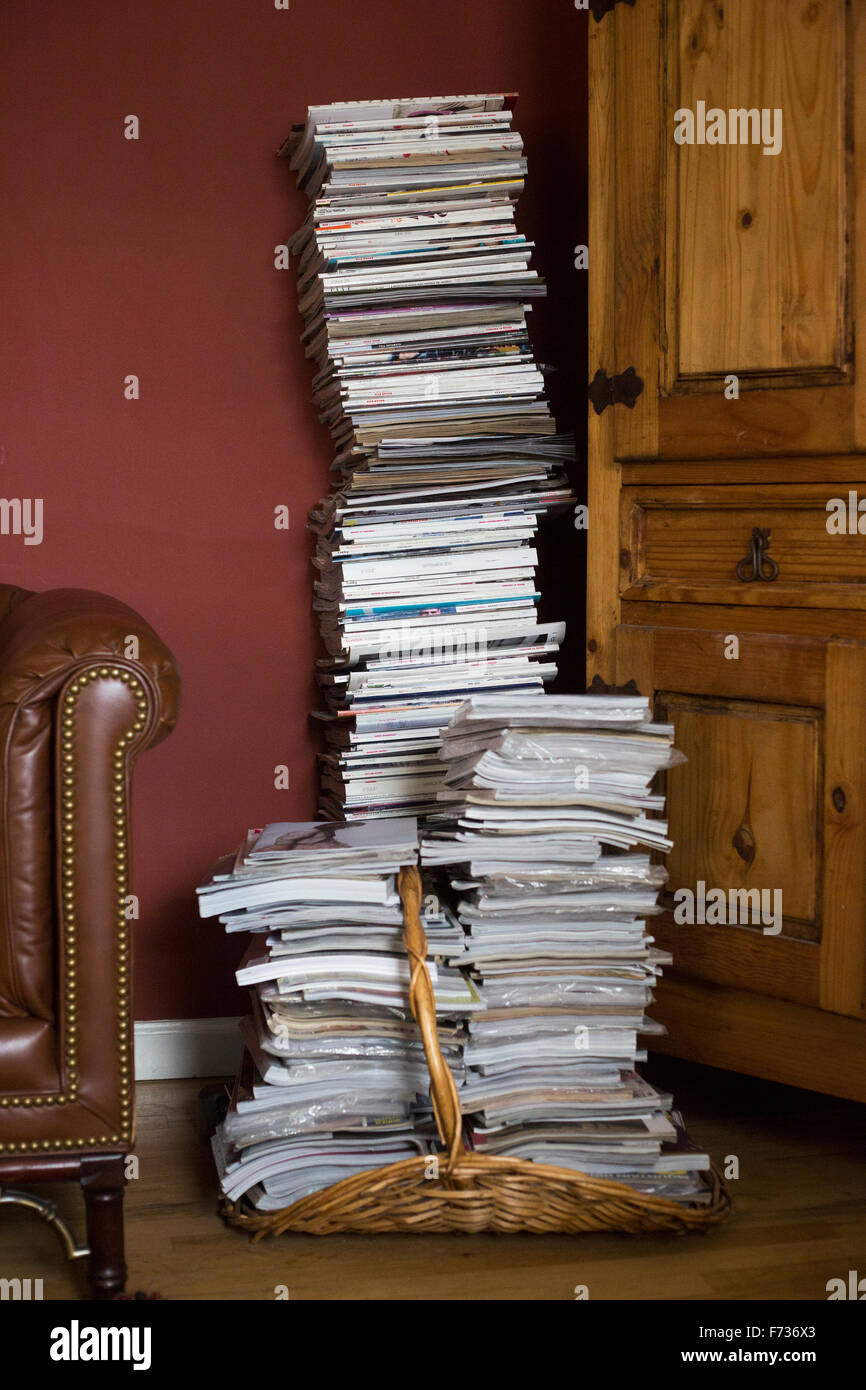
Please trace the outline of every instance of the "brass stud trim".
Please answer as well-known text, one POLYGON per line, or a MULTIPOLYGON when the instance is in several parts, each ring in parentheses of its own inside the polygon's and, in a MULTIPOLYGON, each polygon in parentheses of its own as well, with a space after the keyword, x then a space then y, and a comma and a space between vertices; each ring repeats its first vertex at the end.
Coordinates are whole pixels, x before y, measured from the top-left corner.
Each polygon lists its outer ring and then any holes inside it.
POLYGON ((61 714, 61 770, 62 782, 60 827, 61 847, 61 913, 64 957, 67 971, 64 990, 63 1063, 68 1085, 61 1092, 51 1095, 0 1097, 0 1107, 18 1108, 63 1105, 78 1100, 78 1030, 76 1018, 77 925, 75 872, 75 735, 78 698, 83 688, 99 679, 120 679, 128 688, 136 703, 136 714, 131 727, 118 737, 113 754, 113 814, 116 910, 115 916, 117 961, 115 998, 117 1026, 116 1037, 121 1133, 68 1139, 0 1142, 0 1154, 97 1147, 132 1142, 132 1069, 129 1064, 130 991, 128 962, 129 922, 125 913, 128 888, 126 779, 128 746, 145 727, 148 704, 145 689, 136 674, 117 667, 101 667, 80 673, 66 689, 61 714))

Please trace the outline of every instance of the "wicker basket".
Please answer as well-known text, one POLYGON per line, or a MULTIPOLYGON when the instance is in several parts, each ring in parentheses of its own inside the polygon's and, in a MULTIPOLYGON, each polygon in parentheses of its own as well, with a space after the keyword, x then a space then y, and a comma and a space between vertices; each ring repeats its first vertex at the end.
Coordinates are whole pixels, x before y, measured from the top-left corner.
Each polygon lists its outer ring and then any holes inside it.
POLYGON ((461 1110, 453 1077, 441 1054, 437 1036, 433 990, 425 961, 427 942, 420 918, 421 882, 417 868, 402 869, 399 884, 404 912, 404 940, 411 962, 410 1005, 421 1032, 431 1080, 431 1095, 438 1129, 446 1150, 436 1164, 423 1155, 348 1177, 277 1212, 259 1213, 247 1200, 222 1202, 221 1211, 227 1222, 249 1232, 255 1240, 289 1231, 318 1235, 352 1232, 498 1232, 571 1233, 606 1230, 634 1233, 657 1231, 706 1231, 725 1220, 732 1204, 718 1170, 712 1171, 712 1194, 710 1204, 687 1206, 640 1193, 625 1184, 527 1160, 463 1151, 461 1110))

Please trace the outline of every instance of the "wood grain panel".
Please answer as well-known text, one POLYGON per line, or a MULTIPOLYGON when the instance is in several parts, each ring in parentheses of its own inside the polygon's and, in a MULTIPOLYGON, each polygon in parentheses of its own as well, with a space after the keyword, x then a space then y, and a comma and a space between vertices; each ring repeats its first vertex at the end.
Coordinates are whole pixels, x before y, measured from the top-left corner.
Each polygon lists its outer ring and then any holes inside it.
MULTIPOLYGON (((699 880, 708 887, 782 890, 783 933, 817 941, 821 931, 817 920, 819 808, 819 728, 817 711, 747 702, 691 699, 663 692, 659 697, 660 714, 676 725, 676 744, 689 761, 668 773, 669 828, 675 847, 668 857, 669 891, 684 887, 694 891, 699 880)), ((760 936, 760 926, 747 929, 760 936)))
MULTIPOLYGON (((806 638, 746 633, 740 634, 739 659, 725 658, 726 632, 676 628, 649 629, 634 625, 621 625, 618 632, 617 657, 617 682, 635 678, 642 693, 658 690, 745 700, 764 700, 781 704, 822 707, 825 695, 823 659, 825 644, 806 638)), ((732 625, 738 615, 731 613, 732 625)))
MULTIPOLYGON (((866 82, 862 79, 866 68, 866 8, 860 3, 850 7, 849 71, 848 84, 852 108, 852 135, 845 154, 852 191, 851 199, 854 209, 854 232, 849 250, 852 261, 853 283, 852 301, 855 325, 866 323, 866 237, 862 234, 866 223, 866 183, 863 153, 866 149, 866 82)), ((855 370, 855 396, 853 432, 856 447, 861 450, 866 449, 866 375, 860 362, 860 370, 855 370)), ((862 336, 860 350, 862 355, 862 336)))
POLYGON ((825 923, 821 971, 821 1005, 828 1010, 866 1017, 866 646, 850 643, 833 643, 828 647, 826 713, 826 784, 824 833, 825 923))
MULTIPOLYGON (((615 173, 615 14, 610 14, 608 23, 589 25, 589 75, 590 87, 588 155, 590 184, 595 194, 589 199, 589 247, 588 359, 591 373, 603 368, 611 377, 616 373, 614 325, 615 173)), ((589 510, 586 631, 588 681, 597 674, 610 683, 614 673, 614 633, 619 620, 617 503, 619 488, 618 468, 614 461, 615 416, 611 407, 599 415, 590 407, 588 418, 588 481, 587 500, 589 510)))
POLYGON ((659 197, 662 149, 662 69, 660 62, 663 0, 643 0, 633 7, 618 5, 615 10, 616 69, 625 77, 616 86, 616 187, 602 191, 601 197, 615 196, 615 341, 617 372, 632 365, 645 386, 632 410, 620 405, 614 408, 618 457, 657 453, 660 370, 660 266, 661 210, 659 197))
POLYGON ((759 390, 744 390, 738 399, 725 399, 720 385, 699 395, 676 395, 663 398, 659 404, 658 448, 645 453, 670 459, 799 454, 848 454, 859 448, 855 428, 855 389, 848 385, 759 390))
POLYGON ((668 601, 764 604, 771 606, 866 607, 866 567, 863 562, 866 511, 857 511, 860 500, 866 509, 866 493, 844 483, 772 484, 623 488, 621 498, 622 595, 629 598, 642 597, 668 601), (750 555, 751 535, 754 527, 770 530, 769 554, 778 567, 778 577, 771 582, 744 583, 737 576, 737 564, 750 555), (837 510, 846 529, 837 533, 837 510))
POLYGON ((718 460, 696 459, 672 460, 649 460, 630 462, 621 466, 620 475, 623 486, 754 484, 759 479, 761 484, 823 482, 834 487, 859 486, 862 496, 866 496, 866 459, 861 455, 810 456, 773 459, 759 457, 718 460))
POLYGON ((678 629, 702 629, 739 634, 760 632, 775 635, 787 634, 820 638, 840 638, 866 641, 866 614, 852 610, 828 612, 824 610, 807 608, 789 609, 730 607, 681 603, 624 602, 622 608, 623 623, 628 627, 644 623, 648 627, 678 629))
POLYGON ((785 937, 766 938, 751 930, 735 926, 687 925, 675 923, 670 912, 650 920, 649 928, 658 943, 673 955, 674 965, 668 968, 672 978, 694 977, 733 987, 739 987, 814 1007, 819 1005, 819 976, 820 952, 814 943, 791 940, 785 937))
POLYGON ((676 253, 675 274, 668 277, 668 327, 675 325, 677 377, 778 372, 844 368, 846 349, 845 298, 846 282, 845 243, 848 220, 845 169, 845 0, 793 5, 789 0, 762 0, 758 23, 753 0, 680 0, 669 36, 669 70, 675 87, 668 95, 668 112, 681 108, 754 108, 781 109, 782 144, 778 155, 765 155, 761 144, 673 144, 674 191, 669 206, 677 222, 666 234, 676 253))
POLYGON ((690 978, 666 978, 660 983, 651 1013, 668 1028, 668 1035, 653 1042, 654 1050, 778 1082, 866 1102, 866 1026, 862 1022, 739 989, 731 989, 690 978))

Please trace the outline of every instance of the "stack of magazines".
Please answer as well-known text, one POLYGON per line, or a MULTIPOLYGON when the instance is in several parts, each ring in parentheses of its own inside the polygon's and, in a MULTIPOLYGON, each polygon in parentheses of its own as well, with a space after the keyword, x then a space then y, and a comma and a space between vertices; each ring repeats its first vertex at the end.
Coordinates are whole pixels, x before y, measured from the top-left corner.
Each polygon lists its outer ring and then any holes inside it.
POLYGON ((495 95, 360 102, 312 107, 283 147, 312 206, 293 242, 305 349, 316 365, 314 400, 335 441, 334 492, 310 514, 318 573, 315 598, 327 657, 318 663, 326 734, 320 815, 347 819, 429 813, 443 782, 437 734, 469 693, 486 690, 538 694, 557 670, 552 658, 563 639, 563 624, 537 621, 536 538, 541 514, 571 497, 562 464, 573 455, 573 438, 557 434, 528 336, 527 315, 545 286, 530 264, 533 246, 517 229, 513 215, 526 170, 521 137, 513 128, 511 95, 495 95))
POLYGON ((422 864, 447 867, 466 944, 458 958, 477 987, 484 1009, 469 1020, 461 1100, 468 1142, 482 1152, 527 1158, 622 1181, 643 1192, 685 1201, 708 1200, 710 1190, 702 1177, 710 1162, 688 1139, 667 1097, 638 1076, 635 1065, 646 1058, 637 1036, 662 1031, 646 1015, 654 982, 670 956, 655 948, 642 919, 657 912, 657 898, 667 872, 651 860, 649 851, 670 849, 661 797, 649 789, 655 773, 684 760, 672 746, 673 726, 651 723, 647 699, 637 696, 547 696, 542 699, 480 694, 464 704, 443 735, 442 754, 447 769, 438 814, 429 818, 421 849, 422 864))
MULTIPOLYGON (((236 977, 249 988, 253 1013, 241 1025, 246 1051, 228 1111, 212 1142, 224 1195, 234 1200, 245 1194, 261 1210, 279 1209, 348 1175, 430 1150, 435 1133, 429 1102, 429 1077, 419 1032, 408 1005, 409 965, 402 939, 402 911, 395 876, 401 866, 417 862, 417 822, 412 818, 352 824, 274 824, 250 833, 238 853, 221 862, 197 892, 201 916, 218 918, 228 932, 250 932, 252 941, 236 977)), ((460 1085, 466 1017, 481 1005, 476 989, 456 966, 438 962, 459 961, 465 934, 448 910, 430 896, 425 902, 425 926, 444 1057, 460 1085)))

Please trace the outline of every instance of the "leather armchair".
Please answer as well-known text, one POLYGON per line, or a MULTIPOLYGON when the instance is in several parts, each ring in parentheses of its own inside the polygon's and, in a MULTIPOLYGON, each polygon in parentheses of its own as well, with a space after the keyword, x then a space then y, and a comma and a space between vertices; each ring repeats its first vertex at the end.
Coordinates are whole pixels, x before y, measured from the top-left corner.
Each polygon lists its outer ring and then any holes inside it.
POLYGON ((180 681, 173 658, 154 632, 130 607, 96 592, 68 589, 37 593, 0 585, 0 1185, 74 1178, 82 1183, 86 1209, 91 1283, 96 1297, 113 1297, 124 1285, 122 1210, 124 1160, 134 1138, 133 1016, 130 993, 131 962, 129 791, 135 757, 170 733, 178 716, 180 681))

